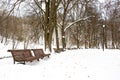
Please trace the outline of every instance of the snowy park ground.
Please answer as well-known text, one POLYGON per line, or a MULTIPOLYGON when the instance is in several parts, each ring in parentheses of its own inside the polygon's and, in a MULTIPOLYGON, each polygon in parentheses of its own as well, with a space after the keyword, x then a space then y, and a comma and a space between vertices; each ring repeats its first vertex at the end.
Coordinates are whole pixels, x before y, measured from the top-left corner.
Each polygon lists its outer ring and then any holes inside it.
MULTIPOLYGON (((31 63, 26 63, 26 65, 20 64, 13 64, 13 60, 11 56, 11 58, 8 58, 0 59, 0 80, 120 80, 120 50, 106 50, 104 51, 100 49, 78 49, 74 50, 67 50, 63 52, 59 53, 52 52, 50 58, 45 58, 42 60, 38 61, 34 61, 31 63)), ((5 47, 1 47, 0 53, 0 57, 4 56, 8 56, 11 54, 6 50, 10 48, 9 47, 3 48, 5 47)))

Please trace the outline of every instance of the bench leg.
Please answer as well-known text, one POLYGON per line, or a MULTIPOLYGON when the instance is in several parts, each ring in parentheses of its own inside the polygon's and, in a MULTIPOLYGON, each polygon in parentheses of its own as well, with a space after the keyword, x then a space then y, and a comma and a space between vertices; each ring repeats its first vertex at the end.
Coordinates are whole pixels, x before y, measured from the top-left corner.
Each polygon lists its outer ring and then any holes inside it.
POLYGON ((25 64, 25 60, 24 63, 22 64, 25 64))
POLYGON ((51 56, 49 55, 45 55, 49 58, 51 56))
POLYGON ((15 60, 13 62, 15 65, 15 60))
POLYGON ((36 60, 39 61, 39 59, 36 60))

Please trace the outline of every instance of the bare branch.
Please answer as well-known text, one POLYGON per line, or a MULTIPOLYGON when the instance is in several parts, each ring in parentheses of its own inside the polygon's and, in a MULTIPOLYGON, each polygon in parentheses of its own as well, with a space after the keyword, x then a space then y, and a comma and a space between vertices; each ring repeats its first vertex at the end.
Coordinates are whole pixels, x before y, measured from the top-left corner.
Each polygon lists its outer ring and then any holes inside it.
POLYGON ((74 24, 83 20, 87 20, 87 19, 95 16, 90 16, 88 17, 79 19, 74 22, 69 24, 64 30, 65 31, 74 24))
POLYGON ((0 21, 0 23, 1 23, 9 17, 10 15, 14 10, 16 6, 22 2, 21 0, 17 0, 13 5, 11 10, 9 12, 7 16, 0 21))
POLYGON ((44 13, 45 13, 45 12, 38 3, 38 1, 36 0, 34 0, 35 3, 40 10, 44 13))

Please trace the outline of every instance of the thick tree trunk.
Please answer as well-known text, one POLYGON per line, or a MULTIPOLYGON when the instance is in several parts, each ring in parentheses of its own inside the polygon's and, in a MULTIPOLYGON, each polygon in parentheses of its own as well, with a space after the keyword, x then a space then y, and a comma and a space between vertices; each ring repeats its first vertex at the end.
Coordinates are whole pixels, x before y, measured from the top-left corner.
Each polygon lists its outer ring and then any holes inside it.
POLYGON ((65 36, 64 28, 62 28, 62 45, 63 49, 66 48, 65 36))
MULTIPOLYGON (((56 3, 56 0, 48 0, 48 2, 46 2, 46 23, 45 34, 44 32, 45 36, 45 50, 48 46, 50 52, 51 50, 52 52, 52 40, 54 29, 56 29, 55 32, 57 29, 57 23, 56 19, 57 21, 56 15, 57 17, 57 7, 55 3, 56 3)), ((57 44, 57 48, 59 46, 58 39, 56 39, 57 41, 56 40, 57 44)), ((58 34, 56 31, 56 36, 58 34)))
POLYGON ((46 2, 46 8, 45 19, 45 23, 44 34, 44 38, 45 50, 48 48, 48 41, 49 33, 48 29, 49 25, 49 16, 50 8, 49 10, 50 4, 50 0, 47 1, 49 2, 46 2))
POLYGON ((55 28, 56 38, 56 45, 58 51, 59 49, 59 42, 58 33, 58 29, 56 25, 55 24, 55 28))

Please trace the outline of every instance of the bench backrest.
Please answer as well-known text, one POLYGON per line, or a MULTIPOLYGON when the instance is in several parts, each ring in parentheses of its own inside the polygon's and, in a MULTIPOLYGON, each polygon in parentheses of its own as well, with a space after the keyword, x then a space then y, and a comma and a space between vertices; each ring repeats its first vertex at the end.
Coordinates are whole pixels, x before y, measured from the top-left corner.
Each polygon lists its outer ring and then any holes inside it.
POLYGON ((8 50, 8 52, 11 52, 13 57, 15 61, 20 61, 26 59, 24 58, 32 57, 32 54, 30 50, 28 49, 23 50, 25 49, 21 50, 23 49, 19 50, 8 50))
POLYGON ((35 55, 35 56, 42 57, 44 56, 44 53, 43 49, 32 49, 35 55))
POLYGON ((17 61, 24 61, 24 51, 20 50, 9 50, 7 51, 11 52, 12 55, 14 60, 17 61))
POLYGON ((24 57, 27 58, 29 57, 33 57, 31 51, 32 50, 26 49, 28 50, 23 50, 24 52, 24 57))

